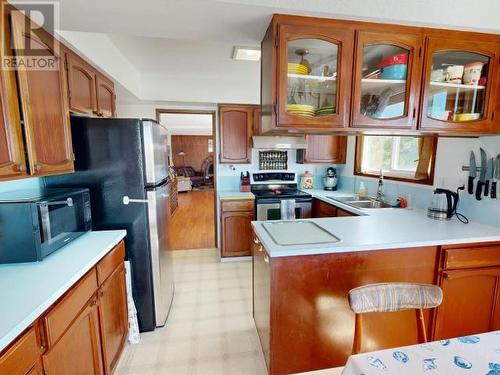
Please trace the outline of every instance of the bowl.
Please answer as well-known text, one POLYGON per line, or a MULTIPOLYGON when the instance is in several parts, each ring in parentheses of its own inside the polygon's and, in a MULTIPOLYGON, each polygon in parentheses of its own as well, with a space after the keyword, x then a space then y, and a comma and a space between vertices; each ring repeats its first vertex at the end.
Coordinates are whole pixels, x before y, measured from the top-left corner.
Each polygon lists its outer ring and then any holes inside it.
POLYGON ((395 64, 397 65, 392 65, 381 68, 381 78, 383 79, 394 80, 402 80, 406 79, 407 69, 407 64, 395 64))
POLYGON ((460 114, 455 114, 453 118, 454 120, 455 121, 460 122, 467 121, 471 121, 479 119, 481 116, 481 114, 479 113, 464 113, 460 114))
POLYGON ((399 53, 401 54, 396 54, 391 56, 384 59, 380 62, 380 68, 383 68, 394 65, 407 65, 408 55, 407 53, 399 53))

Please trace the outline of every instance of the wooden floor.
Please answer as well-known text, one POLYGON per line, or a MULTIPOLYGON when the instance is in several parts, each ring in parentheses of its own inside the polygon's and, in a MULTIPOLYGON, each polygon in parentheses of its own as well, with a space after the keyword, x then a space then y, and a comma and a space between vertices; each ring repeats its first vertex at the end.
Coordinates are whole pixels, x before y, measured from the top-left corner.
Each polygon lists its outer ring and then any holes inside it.
POLYGON ((169 242, 171 250, 199 249, 206 248, 215 248, 214 209, 214 199, 215 193, 212 189, 211 191, 194 191, 178 194, 178 199, 179 205, 174 214, 169 224, 169 242))

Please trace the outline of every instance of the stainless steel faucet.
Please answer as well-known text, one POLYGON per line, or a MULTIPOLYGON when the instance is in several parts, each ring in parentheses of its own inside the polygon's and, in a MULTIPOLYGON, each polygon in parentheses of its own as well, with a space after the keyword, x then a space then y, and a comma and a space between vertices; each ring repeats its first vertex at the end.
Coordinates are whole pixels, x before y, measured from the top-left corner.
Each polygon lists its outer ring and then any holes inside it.
POLYGON ((378 182, 378 186, 376 196, 376 200, 380 202, 384 201, 383 200, 384 194, 382 190, 383 190, 383 184, 384 186, 383 177, 384 179, 383 174, 382 168, 380 171, 380 174, 378 182))

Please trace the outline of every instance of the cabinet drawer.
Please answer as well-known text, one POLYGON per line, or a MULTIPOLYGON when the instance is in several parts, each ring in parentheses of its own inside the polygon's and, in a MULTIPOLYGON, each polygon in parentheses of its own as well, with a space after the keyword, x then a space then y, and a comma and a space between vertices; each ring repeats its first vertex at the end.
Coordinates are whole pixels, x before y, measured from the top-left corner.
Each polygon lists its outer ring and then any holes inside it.
POLYGON ((97 265, 97 274, 98 284, 101 285, 112 273, 118 266, 124 262, 125 256, 125 251, 124 242, 122 241, 101 260, 97 265))
POLYGON ((88 273, 58 302, 54 306, 46 315, 44 319, 45 328, 49 347, 53 345, 69 327, 71 323, 78 315, 92 296, 97 291, 97 274, 95 268, 88 273))
POLYGON ((25 375, 31 370, 40 358, 41 354, 41 345, 35 327, 33 326, 25 333, 18 338, 14 343, 0 358, 0 374, 19 375, 25 375))
POLYGON ((223 212, 232 211, 253 211, 254 209, 254 201, 252 200, 232 200, 230 201, 222 201, 222 210, 223 212))
POLYGON ((443 269, 470 268, 496 266, 500 266, 500 244, 495 245, 481 246, 475 246, 459 248, 444 248, 443 269))

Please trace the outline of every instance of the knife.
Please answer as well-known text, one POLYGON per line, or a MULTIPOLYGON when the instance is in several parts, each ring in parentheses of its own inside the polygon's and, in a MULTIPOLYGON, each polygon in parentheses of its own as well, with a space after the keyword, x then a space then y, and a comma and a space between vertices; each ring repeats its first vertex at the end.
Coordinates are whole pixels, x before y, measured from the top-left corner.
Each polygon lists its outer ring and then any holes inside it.
POLYGON ((489 194, 490 180, 494 179, 493 178, 494 168, 494 160, 492 157, 490 160, 489 158, 487 165, 486 180, 484 190, 484 196, 488 196, 489 194))
POLYGON ((474 151, 471 151, 470 156, 469 168, 468 189, 468 193, 472 195, 473 193, 474 195, 474 179, 476 178, 477 174, 477 168, 475 156, 474 151))
POLYGON ((496 157, 495 161, 494 170, 494 174, 491 188, 491 192, 490 196, 493 200, 497 198, 497 182, 500 178, 500 154, 496 157))
POLYGON ((483 198, 481 198, 483 190, 486 180, 487 164, 487 160, 486 153, 481 147, 480 149, 481 161, 480 176, 477 185, 475 194, 476 200, 480 200, 483 198))

